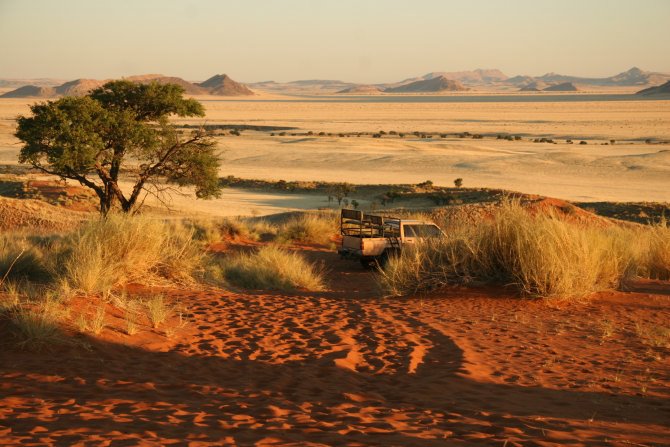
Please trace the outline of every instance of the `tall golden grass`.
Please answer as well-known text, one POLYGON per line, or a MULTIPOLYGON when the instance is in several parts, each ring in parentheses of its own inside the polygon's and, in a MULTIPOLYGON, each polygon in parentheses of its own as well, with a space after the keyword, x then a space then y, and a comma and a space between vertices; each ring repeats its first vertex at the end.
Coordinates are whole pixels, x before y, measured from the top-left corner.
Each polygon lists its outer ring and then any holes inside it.
POLYGON ((645 234, 648 241, 648 249, 645 256, 646 276, 653 279, 670 280, 670 227, 667 220, 663 219, 658 223, 652 226, 650 230, 645 234))
POLYGON ((134 281, 164 278, 179 281, 188 281, 204 259, 204 254, 193 238, 193 230, 181 224, 166 222, 141 216, 110 215, 103 219, 89 222, 74 234, 68 236, 64 245, 68 248, 62 255, 62 275, 73 288, 86 292, 100 292, 108 290, 114 286, 134 281))
POLYGON ((275 237, 277 232, 277 227, 262 219, 257 219, 234 217, 219 219, 200 219, 186 223, 194 228, 194 237, 206 244, 212 244, 227 239, 233 239, 242 238, 256 241, 262 239, 269 239, 275 237))
POLYGON ((483 219, 476 225, 453 225, 446 229, 446 238, 420 242, 412 247, 407 247, 399 257, 391 259, 380 275, 380 283, 390 294, 401 295, 438 288, 450 284, 490 283, 511 285, 523 295, 550 298, 580 298, 597 291, 615 288, 636 275, 652 272, 657 276, 670 266, 663 256, 665 243, 669 241, 665 229, 631 228, 574 223, 556 213, 540 213, 532 216, 517 201, 506 201, 490 220, 483 219))
POLYGON ((227 282, 238 287, 253 289, 270 289, 288 291, 300 288, 315 291, 324 290, 323 269, 307 261, 298 253, 284 249, 274 245, 263 246, 251 253, 242 252, 226 256, 219 261, 220 277, 227 282))
POLYGON ((280 240, 289 241, 295 241, 325 245, 329 243, 331 239, 338 231, 338 222, 335 216, 325 215, 301 214, 290 218, 279 227, 278 236, 280 240))

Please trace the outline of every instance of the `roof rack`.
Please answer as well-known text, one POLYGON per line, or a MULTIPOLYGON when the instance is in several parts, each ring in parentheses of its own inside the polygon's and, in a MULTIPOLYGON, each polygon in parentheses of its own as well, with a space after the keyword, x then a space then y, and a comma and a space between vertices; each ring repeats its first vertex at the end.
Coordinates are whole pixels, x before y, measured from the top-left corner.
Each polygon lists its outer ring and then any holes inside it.
POLYGON ((384 237, 399 235, 400 223, 400 218, 377 215, 365 214, 361 210, 341 209, 341 216, 340 229, 341 234, 346 236, 369 237, 384 237))

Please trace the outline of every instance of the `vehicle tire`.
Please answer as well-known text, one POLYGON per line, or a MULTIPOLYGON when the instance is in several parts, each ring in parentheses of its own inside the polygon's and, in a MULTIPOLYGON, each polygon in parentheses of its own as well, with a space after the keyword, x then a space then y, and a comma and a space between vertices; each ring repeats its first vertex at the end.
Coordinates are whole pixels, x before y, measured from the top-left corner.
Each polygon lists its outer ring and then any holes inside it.
POLYGON ((361 264, 364 269, 372 269, 374 266, 376 261, 365 258, 361 258, 360 261, 361 264))

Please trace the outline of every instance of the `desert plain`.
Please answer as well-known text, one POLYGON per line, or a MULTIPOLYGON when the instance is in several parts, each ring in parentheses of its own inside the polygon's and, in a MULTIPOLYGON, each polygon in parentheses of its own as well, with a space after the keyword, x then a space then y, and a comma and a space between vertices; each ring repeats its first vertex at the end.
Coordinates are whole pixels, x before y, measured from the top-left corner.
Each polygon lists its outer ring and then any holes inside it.
MULTIPOLYGON (((667 446, 670 430, 670 283, 660 280, 636 280, 619 289, 593 294, 586 299, 551 302, 523 297, 504 285, 457 286, 392 298, 378 288, 377 272, 336 256, 337 231, 325 241, 288 240, 286 249, 323 268, 324 286, 319 291, 303 288, 287 291, 205 285, 128 284, 107 294, 73 295, 63 334, 78 341, 35 352, 4 347, 0 353, 0 445, 349 445, 438 446, 457 445, 526 446, 580 445, 667 446), (175 304, 160 325, 143 314, 129 331, 128 313, 121 296, 149 297, 158 294, 175 304), (76 325, 76 315, 89 316, 102 309, 103 327, 95 333, 76 325)), ((300 97, 260 94, 250 99, 200 98, 208 111, 205 119, 181 120, 180 124, 226 126, 216 138, 223 162, 219 175, 262 180, 346 182, 358 185, 416 184, 430 179, 436 186, 450 186, 461 177, 465 188, 488 188, 556 198, 556 202, 670 202, 670 100, 568 101, 558 94, 553 101, 429 101, 423 96, 388 102, 369 98, 300 97), (229 129, 242 129, 238 137, 229 129)), ((170 216, 195 216, 212 221, 227 216, 282 218, 282 213, 338 207, 321 191, 284 192, 273 189, 231 187, 211 202, 176 196, 170 202, 170 216)), ((28 113, 29 99, 0 99, 0 160, 5 180, 51 181, 16 164, 20 144, 13 136, 16 115, 28 113)), ((31 200, 22 208, 4 197, 0 215, 9 223, 20 208, 32 225, 51 221, 44 216, 67 216, 66 227, 88 211, 31 200)), ((265 239, 230 233, 210 242, 206 251, 214 257, 251 252, 269 244, 265 239)), ((374 195, 358 197, 364 209, 381 206, 374 195)), ((27 231, 21 219, 13 231, 27 231)))
MULTIPOLYGON (((450 186, 455 178, 463 178, 465 186, 497 188, 582 202, 613 201, 617 202, 670 201, 670 100, 640 100, 631 95, 629 100, 589 101, 587 93, 578 101, 568 101, 573 95, 547 95, 542 102, 514 102, 514 95, 500 102, 439 102, 444 96, 401 96, 377 103, 373 97, 285 96, 261 93, 249 99, 199 97, 207 111, 207 117, 180 121, 189 125, 261 126, 286 130, 266 131, 244 130, 239 137, 231 135, 216 137, 222 160, 221 175, 264 180, 347 182, 355 184, 385 184, 418 183, 429 179, 437 185, 450 186), (519 141, 499 140, 497 134, 522 137, 519 141), (483 135, 482 139, 460 138, 463 133, 483 135), (552 139, 556 144, 532 142, 542 138, 552 139), (373 133, 387 132, 382 138, 372 138, 373 133), (387 134, 392 131, 405 134, 403 138, 387 134)), ((248 201, 237 192, 224 193, 223 201, 175 203, 181 211, 185 205, 197 206, 199 211, 217 214, 245 215, 315 207, 315 200, 293 200, 280 196, 275 200, 248 190, 248 201)), ((0 164, 16 165, 19 143, 12 135, 15 116, 28 113, 29 99, 1 99, 0 104, 0 164)), ((468 94, 454 97, 468 100, 468 94)))

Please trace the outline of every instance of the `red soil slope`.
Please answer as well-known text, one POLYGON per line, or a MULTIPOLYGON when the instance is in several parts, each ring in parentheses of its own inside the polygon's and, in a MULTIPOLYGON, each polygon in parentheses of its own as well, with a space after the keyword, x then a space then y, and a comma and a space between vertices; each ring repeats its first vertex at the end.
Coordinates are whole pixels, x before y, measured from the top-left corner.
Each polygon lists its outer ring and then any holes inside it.
MULTIPOLYGON (((638 328, 669 323, 670 298, 667 284, 658 284, 652 292, 604 293, 588 304, 555 307, 536 301, 523 301, 499 289, 457 289, 431 296, 381 300, 371 280, 374 274, 319 248, 302 247, 305 254, 313 260, 327 261, 331 291, 318 293, 228 292, 216 289, 171 291, 169 296, 188 310, 188 324, 184 325, 175 317, 158 331, 142 322, 140 334, 130 336, 123 334, 123 313, 108 306, 107 327, 98 338, 80 338, 91 347, 76 346, 39 353, 0 349, 0 437, 3 445, 278 445, 421 446, 470 445, 515 446, 596 445, 664 445, 670 437, 670 368, 668 347, 653 347, 638 328)), ((74 312, 85 309, 84 302, 74 301, 74 312)))

